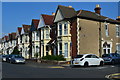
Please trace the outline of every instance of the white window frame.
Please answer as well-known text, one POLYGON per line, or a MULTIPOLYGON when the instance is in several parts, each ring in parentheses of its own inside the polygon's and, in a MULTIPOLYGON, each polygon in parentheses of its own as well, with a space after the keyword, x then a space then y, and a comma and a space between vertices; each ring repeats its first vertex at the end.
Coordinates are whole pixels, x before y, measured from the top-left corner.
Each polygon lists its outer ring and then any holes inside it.
POLYGON ((116 25, 116 37, 120 37, 120 26, 118 25, 116 25))
POLYGON ((110 47, 106 46, 104 47, 103 45, 103 52, 104 54, 104 49, 106 49, 106 54, 108 54, 108 50, 110 50, 110 54, 112 51, 112 47, 111 43, 107 43, 111 46, 110 47))
POLYGON ((49 38, 50 33, 49 35, 49 29, 46 29, 46 39, 50 39, 49 38))
POLYGON ((62 34, 62 23, 59 23, 58 26, 58 36, 61 36, 62 34), (60 26, 61 24, 61 28, 60 30, 60 26))
POLYGON ((109 35, 109 31, 108 24, 105 24, 105 34, 108 38, 109 35))
POLYGON ((36 31, 36 41, 40 40, 39 39, 39 33, 40 32, 36 31))
POLYGON ((116 52, 120 54, 120 43, 116 43, 116 52))
POLYGON ((44 36, 43 38, 44 32, 42 28, 41 31, 41 40, 44 38, 44 36))
POLYGON ((67 35, 68 33, 68 24, 66 23, 64 23, 64 35, 67 35), (66 24, 66 28, 65 30, 65 26, 66 24))
MULTIPOLYGON (((60 44, 61 44, 63 43, 61 42, 59 43, 58 44, 58 55, 62 55, 62 49, 60 50, 60 44)), ((61 46, 62 47, 62 45, 61 46)))
POLYGON ((68 56, 68 43, 66 43, 68 42, 64 43, 64 57, 67 58, 68 56), (67 44, 67 49, 65 48, 65 44, 67 44), (67 54, 66 55, 66 53, 67 53, 67 54))

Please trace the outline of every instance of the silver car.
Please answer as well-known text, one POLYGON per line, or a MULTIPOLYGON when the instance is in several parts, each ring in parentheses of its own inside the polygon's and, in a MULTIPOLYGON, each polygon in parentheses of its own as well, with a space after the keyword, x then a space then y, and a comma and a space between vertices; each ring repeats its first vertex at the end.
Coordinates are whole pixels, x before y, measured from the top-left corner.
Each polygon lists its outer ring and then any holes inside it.
POLYGON ((10 59, 10 63, 23 63, 24 65, 25 61, 24 57, 23 57, 19 55, 12 55, 10 59))

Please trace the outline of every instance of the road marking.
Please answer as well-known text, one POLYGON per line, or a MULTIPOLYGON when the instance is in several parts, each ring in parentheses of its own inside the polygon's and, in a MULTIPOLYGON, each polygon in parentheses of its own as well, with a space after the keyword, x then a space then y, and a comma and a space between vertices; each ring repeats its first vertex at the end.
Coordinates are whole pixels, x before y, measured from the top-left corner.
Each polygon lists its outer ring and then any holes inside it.
POLYGON ((63 68, 65 67, 57 66, 54 66, 50 67, 47 68, 63 68))
POLYGON ((110 67, 114 67, 116 66, 112 66, 110 67))
POLYGON ((109 79, 111 78, 112 79, 120 79, 120 73, 116 73, 114 74, 107 75, 104 77, 109 79))

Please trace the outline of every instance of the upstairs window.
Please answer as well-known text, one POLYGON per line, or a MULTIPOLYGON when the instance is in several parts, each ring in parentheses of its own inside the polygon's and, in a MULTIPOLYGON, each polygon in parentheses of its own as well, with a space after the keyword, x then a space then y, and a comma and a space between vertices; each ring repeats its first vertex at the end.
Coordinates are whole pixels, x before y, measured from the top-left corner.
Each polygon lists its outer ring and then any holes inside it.
POLYGON ((116 28, 116 37, 120 37, 120 26, 117 25, 116 28))
POLYGON ((64 25, 64 35, 68 34, 68 27, 66 23, 64 25))
POLYGON ((58 31, 59 29, 59 35, 62 35, 62 24, 60 22, 59 27, 58 31))
POLYGON ((37 30, 36 35, 36 40, 39 40, 39 32, 37 30))
POLYGON ((46 39, 50 38, 49 37, 49 29, 46 29, 46 39))
POLYGON ((108 28, 108 24, 105 24, 105 33, 108 38, 109 35, 108 28))

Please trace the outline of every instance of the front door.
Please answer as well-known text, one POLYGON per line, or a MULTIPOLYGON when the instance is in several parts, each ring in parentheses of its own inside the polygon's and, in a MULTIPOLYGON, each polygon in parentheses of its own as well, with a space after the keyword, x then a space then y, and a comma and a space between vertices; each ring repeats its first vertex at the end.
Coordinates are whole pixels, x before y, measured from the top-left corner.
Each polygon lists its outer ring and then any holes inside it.
POLYGON ((111 53, 111 45, 109 44, 103 44, 103 53, 106 54, 111 53))

